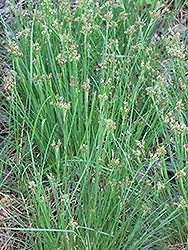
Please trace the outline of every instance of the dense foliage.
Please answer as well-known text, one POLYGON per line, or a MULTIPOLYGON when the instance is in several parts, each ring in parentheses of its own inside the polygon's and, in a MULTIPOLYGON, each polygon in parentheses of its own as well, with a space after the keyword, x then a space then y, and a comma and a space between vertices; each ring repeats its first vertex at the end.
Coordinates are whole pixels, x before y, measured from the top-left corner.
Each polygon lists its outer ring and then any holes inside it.
POLYGON ((85 1, 80 0, 72 1, 41 0, 21 6, 10 3, 11 15, 9 24, 1 17, 7 36, 8 51, 11 59, 12 74, 4 75, 4 98, 3 105, 8 107, 9 113, 10 135, 6 138, 7 144, 1 151, 2 209, 5 218, 0 227, 5 230, 3 246, 13 244, 20 249, 108 249, 178 249, 187 247, 188 218, 187 214, 188 200, 187 192, 188 156, 187 129, 188 131, 187 54, 188 49, 183 33, 178 32, 178 25, 174 26, 176 16, 186 5, 186 0, 181 6, 177 3, 173 6, 154 1, 85 1), (9 191, 4 196, 5 186, 9 191), (15 152, 10 154, 10 148, 15 152))

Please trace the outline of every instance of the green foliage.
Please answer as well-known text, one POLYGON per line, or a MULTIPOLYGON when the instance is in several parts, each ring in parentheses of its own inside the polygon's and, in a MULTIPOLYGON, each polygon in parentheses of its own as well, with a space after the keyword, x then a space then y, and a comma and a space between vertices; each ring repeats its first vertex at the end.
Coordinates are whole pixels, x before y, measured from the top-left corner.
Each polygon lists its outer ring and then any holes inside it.
MULTIPOLYGON (((187 96, 186 65, 187 47, 179 38, 179 34, 169 29, 175 14, 179 11, 178 7, 170 11, 164 4, 153 1, 146 1, 151 7, 146 7, 143 1, 76 1, 53 1, 46 0, 35 3, 25 3, 24 9, 18 9, 14 3, 10 4, 14 16, 15 28, 4 21, 4 28, 7 33, 9 52, 14 74, 4 78, 6 92, 4 96, 9 106, 10 114, 10 123, 14 132, 14 143, 7 139, 15 150, 15 162, 5 154, 6 146, 2 151, 1 179, 6 180, 5 170, 9 164, 14 174, 13 185, 10 192, 15 192, 17 210, 11 215, 8 209, 3 208, 8 218, 15 218, 7 229, 2 222, 2 230, 11 230, 10 243, 15 233, 15 245, 20 234, 25 233, 27 240, 25 244, 21 241, 20 246, 35 249, 174 249, 177 240, 182 247, 186 247, 188 223, 187 212, 188 201, 187 192, 187 164, 188 160, 187 129, 187 96), (19 209, 23 209, 24 218, 20 219, 19 209)), ((8 197, 6 201, 4 207, 9 206, 8 197)))

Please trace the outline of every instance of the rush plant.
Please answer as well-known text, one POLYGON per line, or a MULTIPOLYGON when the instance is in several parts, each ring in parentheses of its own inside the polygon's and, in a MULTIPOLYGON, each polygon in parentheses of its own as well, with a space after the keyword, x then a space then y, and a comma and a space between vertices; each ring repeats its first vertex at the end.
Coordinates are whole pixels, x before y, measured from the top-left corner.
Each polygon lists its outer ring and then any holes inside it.
POLYGON ((11 59, 12 75, 4 75, 4 106, 8 109, 13 136, 6 141, 14 150, 14 155, 9 155, 7 146, 1 152, 1 177, 5 182, 8 170, 14 184, 6 183, 9 196, 2 191, 1 208, 8 225, 3 220, 1 227, 3 236, 2 247, 13 245, 23 249, 128 249, 132 250, 143 249, 176 249, 178 241, 179 246, 186 249, 188 224, 187 210, 188 204, 187 190, 188 158, 187 132, 188 128, 187 109, 187 76, 186 68, 187 46, 176 29, 172 26, 176 14, 186 7, 186 2, 172 9, 161 1, 107 1, 60 1, 41 0, 26 2, 21 6, 13 2, 9 3, 13 22, 9 24, 1 17, 4 29, 7 35, 6 47, 11 59), (14 204, 15 209, 11 209, 10 204, 14 204))

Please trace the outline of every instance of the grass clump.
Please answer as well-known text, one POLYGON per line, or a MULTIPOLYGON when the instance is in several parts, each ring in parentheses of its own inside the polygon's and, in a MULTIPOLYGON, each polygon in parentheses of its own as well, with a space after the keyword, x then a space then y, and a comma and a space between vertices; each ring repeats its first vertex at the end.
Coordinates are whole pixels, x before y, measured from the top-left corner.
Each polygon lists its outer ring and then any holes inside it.
POLYGON ((172 10, 165 3, 152 1, 148 6, 142 1, 53 1, 45 0, 25 4, 19 8, 14 2, 10 3, 13 23, 9 27, 2 17, 7 37, 8 51, 11 57, 11 64, 14 74, 4 75, 5 100, 3 105, 9 107, 9 121, 11 132, 6 139, 8 146, 1 150, 2 212, 7 224, 3 221, 1 227, 4 233, 3 247, 13 244, 20 249, 141 249, 175 249, 180 246, 186 249, 188 224, 187 211, 188 204, 187 187, 188 146, 187 141, 188 122, 187 117, 187 74, 186 69, 187 45, 178 32, 173 29, 172 25, 176 13, 186 6, 186 2, 179 8, 178 4, 172 10), (5 188, 10 192, 10 203, 5 195, 5 188), (15 209, 11 209, 10 204, 14 204, 15 209), (7 169, 10 177, 7 182, 7 169))

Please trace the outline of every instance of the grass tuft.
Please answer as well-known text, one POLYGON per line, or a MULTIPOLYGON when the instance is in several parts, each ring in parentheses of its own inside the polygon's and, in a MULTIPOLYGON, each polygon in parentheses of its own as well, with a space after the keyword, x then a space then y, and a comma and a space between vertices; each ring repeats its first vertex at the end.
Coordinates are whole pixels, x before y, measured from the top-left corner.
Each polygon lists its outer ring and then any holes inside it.
POLYGON ((187 183, 188 165, 188 135, 187 54, 188 50, 185 30, 185 22, 178 26, 178 18, 187 8, 187 1, 160 2, 152 1, 61 1, 40 0, 25 2, 21 5, 13 1, 9 2, 10 17, 1 15, 2 26, 6 36, 3 40, 3 48, 6 55, 4 60, 12 70, 2 72, 3 93, 2 107, 6 115, 6 122, 0 117, 0 122, 4 127, 0 135, 6 144, 0 144, 1 164, 1 181, 0 190, 2 249, 118 249, 187 249, 188 211, 187 183))

